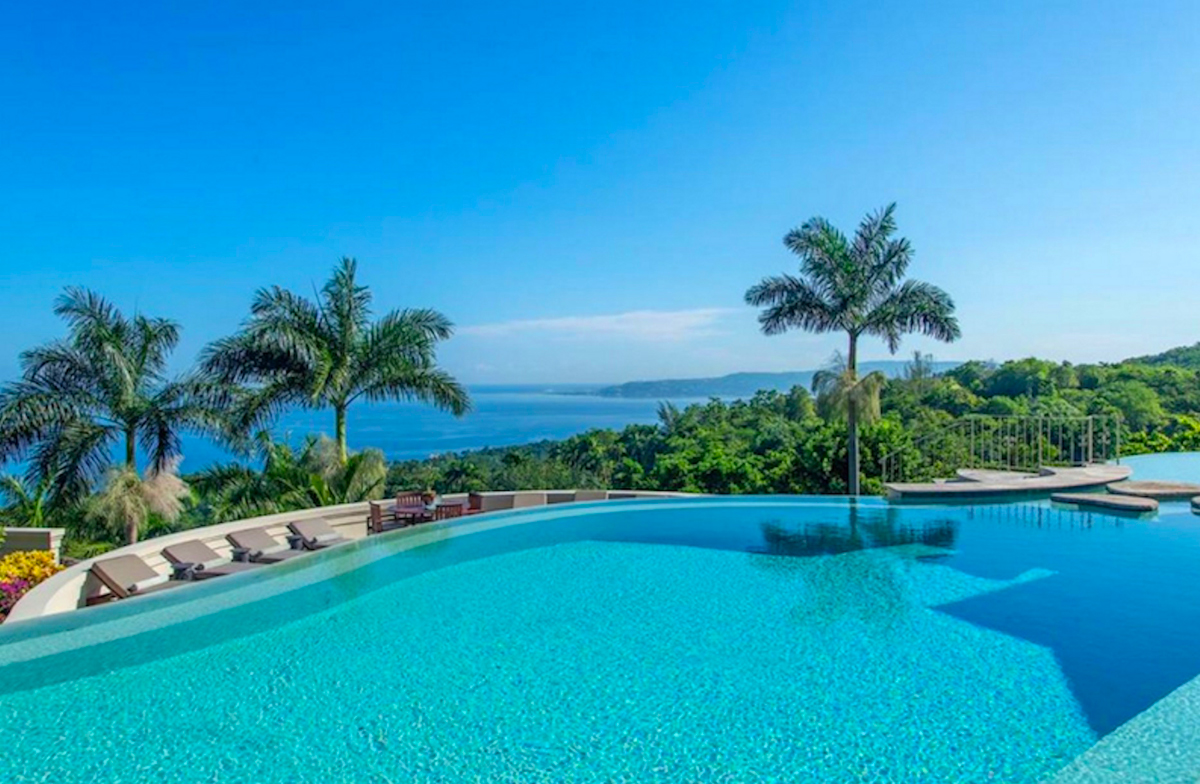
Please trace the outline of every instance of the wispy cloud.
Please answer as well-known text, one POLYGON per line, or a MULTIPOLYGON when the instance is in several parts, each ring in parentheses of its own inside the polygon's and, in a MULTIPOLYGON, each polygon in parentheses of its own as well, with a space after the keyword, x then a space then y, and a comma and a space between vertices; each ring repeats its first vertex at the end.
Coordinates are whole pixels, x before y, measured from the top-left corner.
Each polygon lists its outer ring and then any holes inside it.
POLYGON ((617 338, 647 342, 678 342, 718 334, 717 324, 723 317, 732 312, 730 308, 701 308, 688 310, 666 311, 643 310, 616 314, 519 320, 461 327, 457 334, 484 337, 504 337, 522 334, 539 334, 573 338, 590 337, 617 338))

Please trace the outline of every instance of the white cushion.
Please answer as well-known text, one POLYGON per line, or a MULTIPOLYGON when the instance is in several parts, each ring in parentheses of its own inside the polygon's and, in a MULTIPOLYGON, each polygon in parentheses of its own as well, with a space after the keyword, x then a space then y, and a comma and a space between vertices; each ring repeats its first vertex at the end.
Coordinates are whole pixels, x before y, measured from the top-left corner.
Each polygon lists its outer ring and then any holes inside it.
POLYGON ((341 535, 334 532, 320 534, 314 537, 312 541, 320 543, 335 541, 342 538, 341 535))

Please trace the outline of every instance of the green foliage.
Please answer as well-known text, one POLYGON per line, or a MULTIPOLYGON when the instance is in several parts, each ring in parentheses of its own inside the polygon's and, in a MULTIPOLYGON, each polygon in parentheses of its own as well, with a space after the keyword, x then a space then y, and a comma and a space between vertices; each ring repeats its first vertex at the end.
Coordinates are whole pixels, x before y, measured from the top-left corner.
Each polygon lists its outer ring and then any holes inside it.
POLYGON ((285 443, 274 442, 265 434, 260 434, 257 442, 263 468, 239 464, 217 465, 191 476, 190 481, 202 500, 203 514, 214 521, 220 521, 313 507, 351 503, 383 497, 388 465, 381 451, 372 449, 348 455, 343 464, 336 442, 325 436, 309 436, 297 452, 285 443))
POLYGON ((1190 346, 1177 347, 1156 355, 1146 356, 1128 360, 1129 363, 1155 366, 1170 365, 1193 370, 1200 370, 1200 342, 1190 346))

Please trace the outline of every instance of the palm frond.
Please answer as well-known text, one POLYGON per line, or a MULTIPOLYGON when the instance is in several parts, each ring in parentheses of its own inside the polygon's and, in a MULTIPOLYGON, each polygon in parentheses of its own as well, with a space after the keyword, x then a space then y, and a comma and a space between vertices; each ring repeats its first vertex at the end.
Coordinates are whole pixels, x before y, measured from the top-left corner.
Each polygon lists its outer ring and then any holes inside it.
POLYGON ((954 307, 952 299, 945 291, 931 284, 911 280, 905 282, 881 299, 867 316, 864 326, 864 332, 883 338, 892 354, 898 350, 902 334, 920 333, 945 342, 956 340, 961 334, 957 318, 953 315, 954 307))
POLYGON ((808 281, 784 274, 765 278, 746 292, 745 299, 748 304, 764 307, 758 318, 762 331, 769 335, 781 334, 791 328, 800 328, 808 331, 823 332, 841 328, 837 306, 832 303, 808 281))

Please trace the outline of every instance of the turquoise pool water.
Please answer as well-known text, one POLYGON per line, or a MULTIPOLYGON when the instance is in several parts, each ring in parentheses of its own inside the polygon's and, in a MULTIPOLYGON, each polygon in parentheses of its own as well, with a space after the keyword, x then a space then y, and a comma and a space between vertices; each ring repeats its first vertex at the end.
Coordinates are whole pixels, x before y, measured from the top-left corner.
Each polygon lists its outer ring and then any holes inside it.
POLYGON ((1121 463, 1134 469, 1132 479, 1200 483, 1200 452, 1175 452, 1132 456, 1123 458, 1121 463))
POLYGON ((487 782, 850 782, 1042 781, 1200 672, 1200 614, 1191 598, 1200 556, 1200 526, 1181 515, 1147 523, 1033 507, 895 508, 872 502, 774 498, 633 502, 565 506, 389 535, 284 566, 61 617, 0 628, 0 778, 6 781, 487 782))

